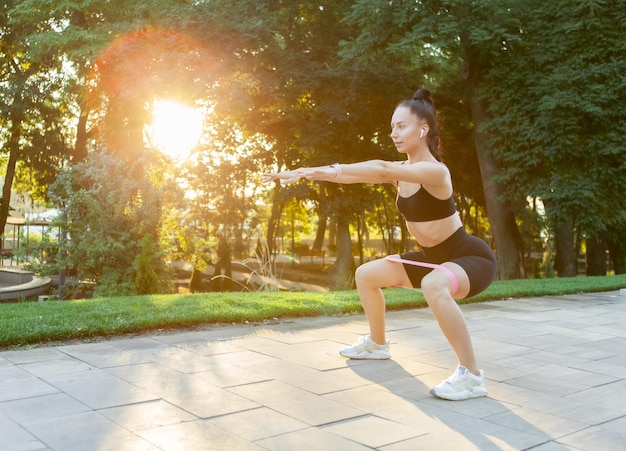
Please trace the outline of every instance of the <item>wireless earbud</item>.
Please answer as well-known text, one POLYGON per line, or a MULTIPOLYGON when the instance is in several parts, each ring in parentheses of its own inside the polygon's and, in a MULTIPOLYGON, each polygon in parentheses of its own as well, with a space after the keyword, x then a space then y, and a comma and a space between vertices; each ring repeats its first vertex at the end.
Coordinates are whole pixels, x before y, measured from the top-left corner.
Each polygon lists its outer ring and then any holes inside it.
POLYGON ((424 130, 423 128, 420 132, 420 138, 423 138, 424 134, 424 130))

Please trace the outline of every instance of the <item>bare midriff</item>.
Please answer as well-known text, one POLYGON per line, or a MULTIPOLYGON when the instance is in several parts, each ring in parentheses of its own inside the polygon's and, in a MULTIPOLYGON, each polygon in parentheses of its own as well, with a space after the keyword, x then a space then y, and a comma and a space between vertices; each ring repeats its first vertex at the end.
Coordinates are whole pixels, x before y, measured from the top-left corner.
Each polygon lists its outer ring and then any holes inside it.
POLYGON ((406 222, 407 228, 421 246, 426 248, 433 247, 443 242, 459 229, 462 225, 458 212, 446 218, 431 221, 421 222, 406 222))

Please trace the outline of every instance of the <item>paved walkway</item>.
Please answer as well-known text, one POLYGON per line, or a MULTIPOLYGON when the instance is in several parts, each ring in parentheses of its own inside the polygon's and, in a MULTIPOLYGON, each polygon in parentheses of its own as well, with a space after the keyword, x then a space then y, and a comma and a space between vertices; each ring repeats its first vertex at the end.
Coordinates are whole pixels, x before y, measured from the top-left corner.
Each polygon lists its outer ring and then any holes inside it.
POLYGON ((388 327, 393 359, 388 361, 347 361, 337 355, 338 349, 368 331, 364 316, 302 319, 261 326, 236 326, 31 350, 0 352, 0 450, 342 450, 496 450, 505 449, 564 450, 626 450, 626 296, 613 292, 502 301, 463 306, 486 377, 490 397, 460 402, 443 401, 429 396, 428 388, 451 374, 456 362, 428 309, 389 313, 388 327))

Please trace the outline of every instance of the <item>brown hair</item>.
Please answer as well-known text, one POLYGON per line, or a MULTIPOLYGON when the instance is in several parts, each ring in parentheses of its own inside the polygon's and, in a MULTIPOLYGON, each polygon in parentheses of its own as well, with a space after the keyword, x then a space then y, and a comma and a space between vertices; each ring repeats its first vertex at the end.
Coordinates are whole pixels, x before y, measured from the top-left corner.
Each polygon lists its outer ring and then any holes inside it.
POLYGON ((427 123, 429 127, 427 138, 427 142, 431 153, 438 161, 442 161, 440 146, 440 135, 437 120, 437 116, 434 104, 432 93, 428 88, 419 88, 414 94, 412 99, 405 100, 400 103, 398 107, 402 106, 410 109, 411 113, 427 123))

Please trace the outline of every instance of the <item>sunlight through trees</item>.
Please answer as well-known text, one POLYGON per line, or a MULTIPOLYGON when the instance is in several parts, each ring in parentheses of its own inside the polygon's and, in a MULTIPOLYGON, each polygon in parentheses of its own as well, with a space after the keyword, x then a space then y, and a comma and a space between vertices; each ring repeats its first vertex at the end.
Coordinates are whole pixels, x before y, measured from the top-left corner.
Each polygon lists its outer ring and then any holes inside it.
POLYGON ((249 258, 260 241, 272 252, 293 255, 297 247, 327 252, 335 266, 326 269, 338 287, 350 283, 354 264, 383 253, 414 247, 394 206, 394 187, 305 183, 286 187, 260 184, 263 172, 341 162, 400 158, 388 137, 389 118, 396 104, 424 84, 434 90, 441 120, 444 157, 453 174, 456 202, 468 228, 496 248, 502 279, 580 273, 579 255, 587 256, 584 273, 625 272, 626 213, 626 122, 622 25, 626 14, 615 0, 595 9, 592 2, 569 2, 567 7, 546 3, 529 9, 527 1, 505 0, 486 3, 386 2, 359 0, 278 3, 270 0, 124 2, 124 9, 104 0, 81 2, 26 0, 7 3, 0 18, 0 165, 4 174, 0 224, 3 228, 11 211, 12 192, 26 193, 35 202, 68 215, 49 218, 68 234, 62 248, 46 249, 48 260, 34 269, 53 273, 66 264, 78 280, 95 293, 125 292, 164 292, 173 290, 172 262, 184 262, 210 275, 216 269, 218 243, 227 243, 231 259, 249 258), (539 202, 546 207, 541 213, 532 206, 539 202))

